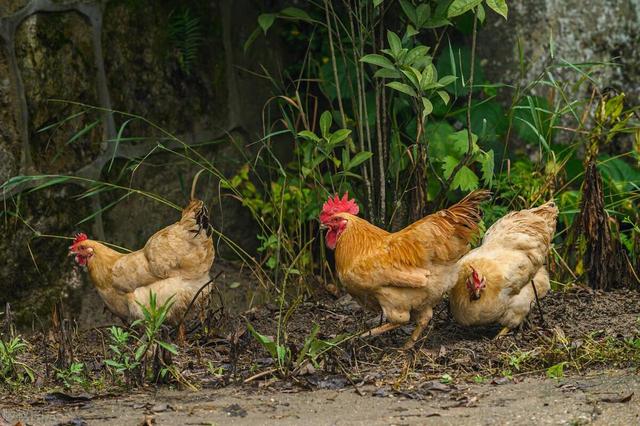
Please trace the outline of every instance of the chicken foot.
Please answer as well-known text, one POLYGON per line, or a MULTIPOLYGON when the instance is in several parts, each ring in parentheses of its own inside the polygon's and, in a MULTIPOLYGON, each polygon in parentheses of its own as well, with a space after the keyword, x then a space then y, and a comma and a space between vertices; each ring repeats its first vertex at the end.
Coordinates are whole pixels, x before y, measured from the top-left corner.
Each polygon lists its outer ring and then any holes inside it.
POLYGON ((496 335, 492 340, 495 341, 500 339, 501 338, 506 336, 512 330, 508 327, 503 327, 496 335))
POLYGON ((418 313, 416 320, 416 326, 408 340, 407 340, 403 346, 403 349, 407 350, 412 348, 421 336, 424 330, 429 323, 433 315, 433 311, 431 307, 427 307, 418 313))

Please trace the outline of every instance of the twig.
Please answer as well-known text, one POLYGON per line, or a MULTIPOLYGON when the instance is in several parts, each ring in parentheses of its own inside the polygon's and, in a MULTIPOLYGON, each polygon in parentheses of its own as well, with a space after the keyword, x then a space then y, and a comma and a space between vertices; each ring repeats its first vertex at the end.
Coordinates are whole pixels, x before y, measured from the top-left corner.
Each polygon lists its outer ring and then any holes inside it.
POLYGON ((244 380, 243 383, 245 384, 249 383, 254 380, 260 378, 278 371, 278 368, 272 368, 256 374, 244 380))
POLYGON ((213 279, 211 279, 206 283, 202 286, 200 288, 196 293, 192 299, 184 313, 180 322, 178 323, 176 328, 179 328, 184 322, 193 305, 200 294, 206 287, 215 282, 215 281, 223 272, 224 271, 220 271, 213 279))
POLYGON ((546 322, 545 323, 543 312, 540 303, 536 287, 534 281, 535 280, 531 280, 531 284, 533 288, 536 301, 536 305, 537 305, 540 317, 540 326, 543 327, 545 326, 546 322))

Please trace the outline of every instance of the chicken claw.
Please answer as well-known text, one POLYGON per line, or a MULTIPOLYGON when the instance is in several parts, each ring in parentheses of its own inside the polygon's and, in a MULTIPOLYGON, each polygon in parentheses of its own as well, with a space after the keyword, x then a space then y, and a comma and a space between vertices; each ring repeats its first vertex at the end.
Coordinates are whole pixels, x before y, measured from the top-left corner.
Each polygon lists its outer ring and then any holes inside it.
POLYGON ((506 336, 511 330, 507 327, 503 327, 500 331, 492 340, 498 340, 501 338, 506 336))

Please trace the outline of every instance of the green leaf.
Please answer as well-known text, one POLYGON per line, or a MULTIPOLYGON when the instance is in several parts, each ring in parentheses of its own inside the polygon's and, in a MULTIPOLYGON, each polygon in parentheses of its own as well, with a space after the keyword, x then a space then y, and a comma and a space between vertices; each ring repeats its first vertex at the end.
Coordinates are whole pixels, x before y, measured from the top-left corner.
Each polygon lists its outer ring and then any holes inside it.
POLYGON ((401 71, 408 79, 413 85, 415 87, 418 89, 420 88, 420 82, 421 74, 415 68, 411 67, 403 67, 401 71))
POLYGON ((457 173, 453 180, 451 185, 452 189, 459 189, 463 191, 470 191, 474 190, 478 188, 479 182, 477 175, 470 169, 466 166, 463 166, 457 173))
POLYGON ((332 117, 330 112, 328 111, 324 111, 320 118, 320 125, 321 133, 324 138, 328 138, 329 136, 329 132, 332 122, 332 117))
POLYGON ((482 173, 482 179, 487 186, 490 186, 492 182, 494 174, 494 154, 493 150, 490 150, 484 153, 483 153, 479 160, 480 162, 482 173))
POLYGON ((287 7, 280 12, 280 15, 283 16, 302 20, 310 22, 313 22, 313 20, 308 13, 303 10, 300 9, 295 7, 287 7))
POLYGON ((413 24, 417 26, 418 24, 417 12, 416 10, 410 2, 406 0, 400 0, 400 5, 403 11, 407 17, 413 24))
POLYGON ((373 4, 374 8, 379 6, 379 5, 383 3, 384 0, 373 0, 373 4))
POLYGON ((316 135, 312 132, 307 130, 303 130, 298 133, 298 136, 303 138, 309 140, 316 142, 319 142, 321 139, 316 135))
POLYGON ((400 74, 397 70, 392 70, 382 68, 377 71, 374 75, 375 78, 400 78, 400 74))
POLYGON ((485 19, 486 16, 484 6, 483 8, 482 4, 479 4, 477 8, 477 15, 478 21, 482 24, 484 23, 485 19))
POLYGON ((433 109, 433 106, 431 102, 428 98, 424 97, 422 99, 423 106, 422 119, 424 120, 428 115, 432 113, 433 109))
POLYGON ((548 368, 546 372, 548 378, 557 379, 564 377, 564 367, 567 362, 561 362, 548 368))
POLYGON ((435 72, 436 72, 435 68, 433 64, 429 64, 429 65, 425 67, 422 73, 420 81, 420 86, 423 90, 427 90, 428 85, 435 81, 435 72))
POLYGON ((486 0, 486 2, 487 6, 502 16, 506 19, 507 19, 508 13, 508 8, 506 2, 506 0, 486 0))
POLYGON ((408 65, 414 65, 414 62, 418 59, 424 57, 427 53, 429 49, 427 46, 423 46, 421 45, 415 47, 408 52, 405 58, 405 63, 408 65))
POLYGON ((446 156, 443 160, 442 168, 443 172, 443 175, 445 179, 449 179, 451 175, 456 167, 458 165, 459 161, 458 159, 451 156, 446 156))
POLYGON ((463 14, 472 9, 482 2, 482 0, 454 0, 450 5, 447 12, 447 17, 450 18, 458 16, 463 14))
POLYGON ((402 44, 400 39, 395 33, 391 31, 387 31, 387 37, 391 51, 394 57, 397 57, 400 53, 402 49, 402 44))
POLYGON ((406 84, 394 81, 394 82, 387 83, 386 86, 416 98, 417 95, 413 88, 412 88, 406 84))
POLYGON ((457 77, 453 75, 448 75, 444 76, 437 82, 443 86, 447 86, 457 80, 457 77))
POLYGON ((407 39, 416 35, 419 34, 419 30, 418 32, 415 27, 411 24, 408 24, 405 33, 405 39, 407 39))
POLYGON ((388 59, 381 55, 375 54, 367 54, 359 60, 362 62, 373 64, 389 70, 395 70, 394 65, 388 59))
POLYGON ((258 37, 260 34, 260 28, 258 27, 254 29, 254 30, 250 35, 245 42, 243 46, 243 51, 246 52, 253 43, 258 37))
POLYGON ((366 151, 362 151, 355 155, 350 161, 347 170, 350 170, 356 167, 367 160, 372 157, 373 153, 366 151))
POLYGON ((417 5, 416 12, 417 16, 417 20, 416 24, 419 28, 424 26, 424 25, 429 19, 431 15, 431 10, 429 5, 424 3, 417 5))
POLYGON ((340 129, 335 132, 329 137, 329 143, 334 146, 343 141, 351 134, 351 130, 347 129, 340 129))
POLYGON ((448 104, 450 100, 450 96, 447 91, 441 90, 436 91, 446 105, 447 104, 448 104))
POLYGON ((177 347, 175 345, 165 342, 161 341, 157 341, 158 345, 170 352, 174 355, 177 355, 178 353, 177 347))
POLYGON ((260 27, 266 36, 267 32, 273 24, 277 16, 276 14, 270 13, 266 13, 268 14, 263 14, 259 15, 258 19, 258 23, 260 27))

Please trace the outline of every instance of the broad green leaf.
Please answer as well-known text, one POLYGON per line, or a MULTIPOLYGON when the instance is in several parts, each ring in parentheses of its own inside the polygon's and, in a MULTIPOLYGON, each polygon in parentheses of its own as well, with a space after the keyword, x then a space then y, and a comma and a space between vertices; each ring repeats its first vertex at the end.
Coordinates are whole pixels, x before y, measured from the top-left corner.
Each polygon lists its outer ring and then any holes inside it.
POLYGON ((457 173, 453 180, 451 185, 452 189, 459 189, 463 191, 470 191, 474 190, 478 188, 479 182, 477 175, 470 169, 466 166, 463 166, 457 173))
POLYGON ((419 34, 419 30, 418 32, 415 27, 411 24, 408 24, 405 33, 405 39, 407 39, 416 35, 419 34))
POLYGON ((320 125, 321 133, 324 138, 328 138, 329 134, 329 132, 332 122, 332 117, 330 112, 328 111, 324 111, 320 118, 320 125))
POLYGON ((423 106, 422 119, 424 120, 425 117, 432 113, 433 109, 433 106, 431 102, 428 98, 424 97, 422 99, 423 106))
POLYGON ((423 90, 427 90, 428 85, 435 81, 435 76, 436 78, 435 72, 436 72, 435 68, 432 63, 423 70, 420 81, 420 86, 423 90))
POLYGON ((446 105, 447 104, 448 104, 450 100, 450 96, 447 91, 441 90, 436 91, 446 105))
POLYGON ((388 69, 382 68, 377 71, 374 75, 375 78, 400 78, 400 73, 394 70, 393 71, 388 69))
POLYGON ((394 57, 397 57, 400 53, 402 49, 402 44, 400 39, 395 33, 391 31, 387 31, 387 37, 391 51, 394 57))
POLYGON ((177 355, 178 353, 177 347, 175 345, 161 341, 157 341, 158 345, 159 345, 165 349, 170 352, 174 355, 177 355))
POLYGON ((400 0, 400 5, 402 9, 405 14, 413 24, 417 26, 418 24, 417 12, 416 10, 410 2, 406 0, 400 0))
POLYGON ((384 0, 373 0, 373 4, 374 8, 379 6, 379 5, 383 3, 384 0))
POLYGON ((413 88, 403 83, 397 82, 391 82, 386 84, 386 86, 416 98, 416 93, 413 88))
POLYGON ((359 60, 362 62, 368 63, 382 67, 389 70, 395 70, 394 65, 388 59, 381 55, 375 54, 367 54, 359 60))
POLYGON ((405 63, 408 65, 414 65, 414 63, 417 59, 422 57, 426 55, 429 49, 427 46, 424 46, 420 45, 422 46, 417 46, 410 50, 407 54, 405 58, 405 63))
POLYGON ((452 83, 457 80, 457 77, 453 75, 448 75, 444 76, 437 82, 443 86, 446 86, 452 83))
POLYGON ((487 6, 502 16, 506 19, 507 19, 508 13, 508 8, 506 2, 506 0, 486 0, 486 2, 487 6))
MULTIPOLYGON (((453 143, 453 147, 458 154, 462 156, 468 152, 469 146, 468 137, 468 133, 467 129, 462 129, 449 136, 450 143, 453 143)), ((472 154, 478 151, 477 141, 478 139, 477 135, 472 133, 472 154)))
POLYGON ((372 157, 373 153, 366 151, 362 151, 357 154, 350 160, 348 170, 352 169, 356 167, 367 160, 372 157))
POLYGON ((494 154, 493 150, 490 150, 484 153, 483 153, 479 160, 481 165, 482 175, 482 179, 487 186, 490 186, 492 182, 494 174, 494 154))
POLYGON ((447 17, 450 18, 458 16, 463 14, 472 9, 482 2, 482 0, 453 0, 448 9, 447 13, 447 17))
POLYGON ((329 143, 334 146, 343 141, 351 134, 351 130, 347 129, 340 129, 335 132, 329 137, 329 143))
POLYGON ((287 7, 280 12, 280 15, 284 16, 298 19, 310 22, 314 21, 313 20, 305 11, 295 7, 287 7))
POLYGON ((266 35, 267 32, 273 24, 277 15, 272 13, 266 13, 268 14, 263 14, 259 15, 258 19, 258 23, 264 34, 266 35))
POLYGON ((446 156, 443 160, 442 168, 443 172, 443 175, 445 179, 449 179, 457 165, 458 165, 459 161, 458 159, 451 156, 446 156))
POLYGON ((420 29, 427 22, 431 15, 431 10, 429 5, 425 3, 422 3, 417 6, 416 10, 417 20, 416 24, 420 29))
POLYGON ((311 141, 318 142, 320 141, 320 139, 317 135, 312 132, 307 130, 303 130, 298 133, 298 136, 311 141))
POLYGON ((420 88, 420 80, 421 76, 419 72, 415 68, 411 67, 403 67, 401 71, 409 80, 412 84, 412 85, 418 89, 420 88))
POLYGON ((479 4, 477 8, 477 18, 480 23, 483 24, 486 16, 484 6, 483 8, 482 4, 479 4))

